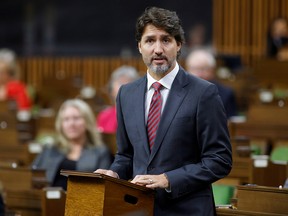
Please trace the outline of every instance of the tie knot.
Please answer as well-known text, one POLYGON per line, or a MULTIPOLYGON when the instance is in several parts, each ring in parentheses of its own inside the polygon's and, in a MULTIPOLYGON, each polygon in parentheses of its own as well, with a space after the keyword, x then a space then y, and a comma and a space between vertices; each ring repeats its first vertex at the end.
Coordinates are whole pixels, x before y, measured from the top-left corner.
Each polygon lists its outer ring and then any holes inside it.
POLYGON ((159 91, 162 86, 160 83, 156 82, 152 84, 152 88, 153 87, 155 91, 159 91))

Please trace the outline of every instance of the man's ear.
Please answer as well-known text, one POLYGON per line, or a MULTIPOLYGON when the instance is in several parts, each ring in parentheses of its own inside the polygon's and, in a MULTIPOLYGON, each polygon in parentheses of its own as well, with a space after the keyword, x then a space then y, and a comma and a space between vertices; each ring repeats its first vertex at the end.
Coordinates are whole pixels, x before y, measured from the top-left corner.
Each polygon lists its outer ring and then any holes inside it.
POLYGON ((179 52, 182 46, 182 43, 178 42, 177 43, 177 48, 178 46, 177 52, 179 52))
POLYGON ((142 53, 141 44, 139 42, 138 45, 138 49, 140 53, 141 55, 142 53))

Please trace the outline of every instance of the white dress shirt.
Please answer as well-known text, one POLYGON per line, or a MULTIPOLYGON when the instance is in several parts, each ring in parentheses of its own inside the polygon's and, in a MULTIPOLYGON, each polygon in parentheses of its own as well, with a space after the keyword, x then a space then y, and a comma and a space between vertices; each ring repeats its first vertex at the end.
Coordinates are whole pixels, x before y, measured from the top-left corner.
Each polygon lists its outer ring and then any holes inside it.
POLYGON ((158 82, 163 86, 161 90, 160 91, 162 99, 162 108, 161 113, 162 113, 166 103, 172 84, 179 70, 179 66, 177 62, 173 70, 161 79, 159 81, 155 80, 147 71, 147 87, 145 105, 145 121, 147 125, 148 114, 152 97, 154 93, 154 89, 152 86, 153 83, 158 82))

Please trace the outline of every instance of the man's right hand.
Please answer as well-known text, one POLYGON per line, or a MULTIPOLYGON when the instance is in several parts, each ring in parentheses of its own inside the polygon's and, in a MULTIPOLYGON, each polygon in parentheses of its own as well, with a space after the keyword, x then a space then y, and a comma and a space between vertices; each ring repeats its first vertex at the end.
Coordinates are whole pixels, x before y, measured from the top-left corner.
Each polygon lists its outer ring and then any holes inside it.
POLYGON ((96 169, 98 170, 94 171, 94 173, 98 173, 107 175, 112 177, 120 179, 119 178, 119 177, 117 173, 111 170, 101 169, 96 169))

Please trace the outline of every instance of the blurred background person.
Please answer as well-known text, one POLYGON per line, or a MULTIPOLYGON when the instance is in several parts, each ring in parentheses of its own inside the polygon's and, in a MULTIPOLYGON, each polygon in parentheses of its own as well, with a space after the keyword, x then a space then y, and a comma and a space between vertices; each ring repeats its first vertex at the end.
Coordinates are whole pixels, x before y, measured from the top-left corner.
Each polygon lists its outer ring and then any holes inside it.
POLYGON ((95 117, 91 109, 87 103, 79 99, 71 99, 65 101, 61 106, 58 113, 55 124, 56 134, 58 139, 55 145, 44 147, 43 151, 36 158, 32 165, 32 169, 45 169, 47 180, 51 186, 59 186, 66 190, 67 188, 67 177, 60 175, 60 169, 83 171, 91 172, 98 168, 108 168, 111 163, 111 158, 109 150, 102 142, 100 133, 97 130, 95 126, 95 117))
POLYGON ((188 47, 192 50, 193 49, 205 48, 207 49, 212 47, 210 39, 207 36, 207 30, 206 26, 202 23, 198 23, 188 30, 188 36, 187 43, 188 47))
POLYGON ((98 127, 100 132, 105 133, 116 133, 117 127, 116 111, 116 107, 115 103, 117 94, 120 87, 124 84, 126 84, 139 78, 139 75, 137 70, 133 67, 124 65, 116 69, 111 75, 110 82, 109 80, 108 86, 108 90, 112 103, 112 105, 106 108, 99 113, 97 117, 97 121, 98 127))
POLYGON ((11 50, 7 49, 1 49, 0 52, 0 101, 11 100, 15 100, 17 107, 18 110, 30 110, 32 105, 32 102, 27 91, 27 85, 22 82, 18 79, 19 73, 19 69, 18 65, 16 61, 16 57, 15 53, 11 50))
POLYGON ((186 58, 189 54, 192 51, 198 49, 205 49, 210 51, 213 53, 215 53, 215 49, 214 49, 210 38, 209 37, 208 31, 206 26, 204 23, 198 22, 200 23, 197 23, 188 29, 187 34, 186 42, 182 48, 181 52, 181 56, 184 58, 186 58))
POLYGON ((216 66, 216 60, 214 56, 211 52, 204 49, 198 49, 191 52, 186 59, 186 70, 191 74, 213 83, 218 87, 219 94, 226 110, 227 117, 229 118, 232 116, 236 116, 238 111, 237 112, 237 107, 235 95, 233 90, 229 87, 225 86, 217 81, 216 78, 215 72, 216 66))
POLYGON ((288 21, 286 18, 282 17, 278 17, 273 20, 269 28, 267 42, 267 53, 269 57, 278 58, 283 59, 281 58, 283 55, 285 47, 287 50, 288 42, 288 21))

